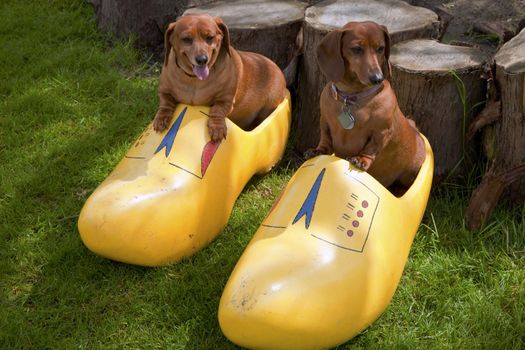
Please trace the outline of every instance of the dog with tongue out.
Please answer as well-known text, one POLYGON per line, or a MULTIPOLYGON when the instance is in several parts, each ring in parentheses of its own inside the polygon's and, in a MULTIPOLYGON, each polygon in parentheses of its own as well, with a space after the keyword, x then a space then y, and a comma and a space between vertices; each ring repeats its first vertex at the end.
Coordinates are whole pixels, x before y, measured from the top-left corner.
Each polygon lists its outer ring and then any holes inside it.
POLYGON ((211 140, 217 142, 227 137, 226 117, 245 130, 251 130, 266 118, 285 98, 286 86, 284 75, 276 64, 260 54, 235 50, 230 44, 228 29, 221 18, 203 14, 181 16, 177 21, 170 24, 165 34, 165 48, 164 63, 160 77, 159 90, 160 104, 153 123, 154 130, 161 133, 169 126, 175 107, 178 103, 197 105, 210 106, 207 126, 211 140))

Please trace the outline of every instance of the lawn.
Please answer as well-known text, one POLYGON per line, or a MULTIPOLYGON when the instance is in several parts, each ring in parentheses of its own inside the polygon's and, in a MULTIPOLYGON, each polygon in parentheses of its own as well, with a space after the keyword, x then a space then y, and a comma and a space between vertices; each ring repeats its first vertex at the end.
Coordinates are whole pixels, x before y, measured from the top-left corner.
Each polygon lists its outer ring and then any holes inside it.
MULTIPOLYGON (((0 7, 0 348, 111 348, 236 349, 221 333, 217 319, 218 301, 230 272, 280 190, 298 165, 290 151, 271 174, 251 180, 237 202, 228 225, 217 239, 196 255, 177 264, 161 268, 144 268, 113 262, 92 254, 81 242, 76 226, 79 211, 88 196, 109 173, 153 117, 158 103, 157 93, 159 66, 152 64, 128 42, 109 41, 97 31, 93 9, 82 0, 31 1, 3 0, 0 7)), ((462 216, 472 186, 443 185, 433 193, 398 289, 391 304, 377 322, 339 349, 520 349, 525 348, 525 208, 499 208, 489 226, 481 232, 471 233, 465 229, 462 216)))

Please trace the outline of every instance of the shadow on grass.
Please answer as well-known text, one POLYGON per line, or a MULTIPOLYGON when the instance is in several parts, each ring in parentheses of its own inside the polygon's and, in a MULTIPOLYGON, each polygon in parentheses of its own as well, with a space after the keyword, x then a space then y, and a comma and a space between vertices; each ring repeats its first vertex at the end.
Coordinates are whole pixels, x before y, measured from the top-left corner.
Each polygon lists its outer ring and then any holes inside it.
MULTIPOLYGON (((11 217, 12 221, 3 224, 11 231, 5 235, 6 241, 1 254, 6 262, 3 274, 6 278, 3 284, 7 294, 3 324, 6 332, 1 341, 8 347, 89 347, 111 344, 117 346, 150 346, 207 349, 235 347, 222 336, 217 322, 217 308, 222 289, 246 242, 246 228, 242 220, 233 221, 211 246, 176 265, 155 269, 136 267, 117 263, 95 256, 84 247, 77 232, 76 219, 87 194, 77 196, 80 187, 91 192, 109 173, 116 164, 103 167, 98 174, 85 176, 93 170, 102 168, 100 162, 108 155, 120 153, 120 144, 130 144, 131 128, 133 113, 128 120, 106 116, 100 125, 94 129, 82 130, 81 137, 71 138, 43 156, 35 155, 28 163, 41 165, 33 169, 30 175, 18 181, 8 204, 1 208, 4 217, 11 217), (231 236, 240 231, 245 237, 231 236), (60 184, 49 189, 50 182, 60 184), (63 171, 57 175, 57 168, 63 171)), ((53 118, 39 124, 40 129, 61 121, 53 118)))
MULTIPOLYGON (((231 252, 221 252, 222 243, 202 256, 188 259, 179 264, 159 269, 142 268, 112 262, 95 256, 84 247, 77 232, 75 215, 80 211, 83 201, 75 198, 78 182, 89 169, 96 167, 100 150, 115 153, 114 145, 128 141, 119 133, 120 121, 109 118, 103 126, 65 144, 38 162, 45 165, 33 171, 26 181, 19 183, 10 202, 12 206, 35 205, 40 207, 28 209, 29 218, 7 224, 13 229, 3 247, 5 283, 8 293, 3 324, 7 331, 3 341, 5 346, 49 347, 94 346, 105 344, 140 346, 157 343, 163 347, 180 344, 180 348, 192 347, 203 350, 202 342, 227 343, 221 336, 216 319, 216 309, 221 291, 235 260, 231 252), (64 181, 62 192, 46 193, 46 179, 58 168, 69 168, 70 174, 57 174, 56 181, 64 181), (40 223, 37 217, 44 211, 51 217, 40 223), (102 144, 100 135, 108 133, 114 134, 102 144), (73 216, 64 218, 65 213, 73 216)), ((12 208, 9 204, 1 209, 6 213, 19 213, 21 208, 12 208)), ((89 187, 93 188, 98 184, 90 182, 89 187)))

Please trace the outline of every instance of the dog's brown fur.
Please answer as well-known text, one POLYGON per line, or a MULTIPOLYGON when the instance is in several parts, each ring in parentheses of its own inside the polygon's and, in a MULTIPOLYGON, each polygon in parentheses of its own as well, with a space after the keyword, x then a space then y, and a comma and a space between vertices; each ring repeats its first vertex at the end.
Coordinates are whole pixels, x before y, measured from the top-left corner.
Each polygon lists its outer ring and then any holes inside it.
POLYGON ((351 109, 356 120, 353 129, 345 130, 336 119, 343 109, 343 103, 335 99, 331 90, 331 83, 327 84, 322 92, 320 100, 320 141, 315 149, 307 151, 307 157, 323 154, 332 154, 347 159, 353 164, 369 173, 386 187, 396 183, 408 188, 414 180, 425 157, 424 143, 413 121, 406 118, 400 110, 395 94, 390 85, 383 75, 390 76, 389 56, 390 40, 386 27, 369 21, 365 22, 350 22, 343 27, 327 34, 321 42, 317 50, 317 58, 322 71, 330 81, 334 82, 339 90, 347 94, 365 91, 375 84, 384 84, 383 89, 375 95, 364 99, 351 109))
POLYGON ((187 15, 170 24, 165 34, 165 58, 160 80, 159 91, 160 105, 154 120, 154 129, 158 132, 165 130, 169 124, 177 103, 211 106, 208 121, 208 128, 212 141, 219 141, 227 136, 225 116, 242 128, 248 130, 256 126, 270 114, 285 97, 285 79, 277 65, 264 56, 254 53, 237 51, 230 45, 228 28, 220 18, 207 15, 187 15), (204 70, 204 65, 197 62, 207 57, 205 65, 209 68, 209 75, 202 80, 199 79, 194 67, 199 66, 204 70))

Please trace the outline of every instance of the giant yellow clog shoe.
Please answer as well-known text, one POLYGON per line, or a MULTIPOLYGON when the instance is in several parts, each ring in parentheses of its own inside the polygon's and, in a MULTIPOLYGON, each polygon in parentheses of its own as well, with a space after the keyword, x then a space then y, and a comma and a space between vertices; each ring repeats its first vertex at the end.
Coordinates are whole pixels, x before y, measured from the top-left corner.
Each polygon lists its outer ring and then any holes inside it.
POLYGON ((196 252, 215 238, 226 224, 236 199, 245 185, 254 174, 267 172, 280 160, 286 145, 290 122, 290 97, 288 96, 268 118, 252 131, 244 131, 227 119, 228 138, 219 143, 211 143, 206 125, 209 107, 197 107, 179 104, 175 112, 170 126, 163 134, 157 134, 150 125, 114 170, 87 200, 80 214, 78 227, 82 240, 89 249, 102 256, 122 262, 147 266, 157 266, 175 262, 196 252))
POLYGON ((426 138, 426 159, 413 185, 401 198, 397 198, 367 173, 350 168, 348 162, 333 156, 319 156, 304 163, 293 176, 239 260, 231 275, 221 298, 218 315, 222 332, 234 343, 252 349, 324 349, 333 347, 352 338, 378 318, 388 305, 398 285, 412 242, 425 210, 433 175, 433 154, 426 138))

